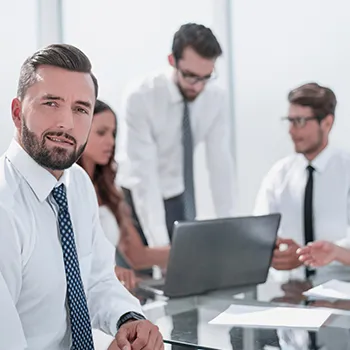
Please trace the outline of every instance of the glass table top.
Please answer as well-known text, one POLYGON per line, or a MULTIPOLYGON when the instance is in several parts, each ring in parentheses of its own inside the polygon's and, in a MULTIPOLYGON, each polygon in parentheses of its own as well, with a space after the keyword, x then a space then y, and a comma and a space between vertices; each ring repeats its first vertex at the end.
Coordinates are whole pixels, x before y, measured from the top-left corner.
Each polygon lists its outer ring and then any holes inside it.
MULTIPOLYGON (((350 300, 309 300, 302 293, 320 282, 312 282, 300 280, 288 280, 283 282, 268 282, 262 285, 242 287, 223 291, 219 291, 204 295, 177 299, 168 299, 164 297, 151 295, 139 291, 138 296, 142 303, 147 317, 159 327, 165 341, 173 350, 190 348, 195 349, 225 349, 266 350, 280 349, 285 350, 304 350, 308 349, 331 350, 341 350, 350 349, 350 300), (208 323, 228 308, 231 304, 264 306, 269 305, 309 308, 314 307, 332 308, 332 314, 318 331, 301 328, 285 328, 242 327, 210 324, 208 323)), ((343 275, 342 280, 346 280, 343 275)))

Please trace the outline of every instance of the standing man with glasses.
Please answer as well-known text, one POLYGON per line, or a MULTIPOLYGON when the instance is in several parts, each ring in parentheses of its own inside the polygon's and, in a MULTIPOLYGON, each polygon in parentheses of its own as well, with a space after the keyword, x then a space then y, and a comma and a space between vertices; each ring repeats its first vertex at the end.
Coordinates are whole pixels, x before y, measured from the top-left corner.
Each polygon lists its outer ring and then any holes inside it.
POLYGON ((296 153, 277 162, 269 172, 263 181, 256 201, 255 214, 266 214, 280 211, 282 217, 280 230, 271 266, 277 270, 288 271, 289 277, 303 278, 309 278, 315 274, 314 270, 301 266, 297 252, 298 248, 316 240, 330 240, 344 246, 350 246, 350 237, 348 233, 350 216, 350 154, 329 147, 329 135, 334 123, 336 104, 336 97, 332 90, 314 83, 310 83, 301 86, 291 91, 288 96, 289 106, 289 115, 283 119, 289 123, 289 131, 296 153))
POLYGON ((207 162, 214 204, 218 216, 232 216, 235 202, 234 185, 233 158, 231 154, 230 129, 230 118, 225 107, 225 97, 223 91, 210 81, 215 79, 215 62, 222 53, 220 45, 210 29, 198 24, 188 23, 180 27, 173 37, 172 53, 167 57, 172 70, 148 77, 130 91, 126 96, 120 128, 120 143, 117 156, 119 164, 119 182, 131 207, 135 221, 146 245, 166 248, 170 244, 173 223, 177 220, 195 220, 196 213, 193 166, 194 160, 194 150, 199 143, 203 142, 206 147, 207 162))

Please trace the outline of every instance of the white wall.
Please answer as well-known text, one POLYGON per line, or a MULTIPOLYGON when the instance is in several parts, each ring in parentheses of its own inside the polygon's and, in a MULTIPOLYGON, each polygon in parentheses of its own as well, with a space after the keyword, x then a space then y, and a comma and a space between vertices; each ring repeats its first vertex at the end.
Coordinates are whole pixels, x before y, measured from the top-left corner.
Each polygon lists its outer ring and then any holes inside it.
POLYGON ((276 160, 293 151, 287 129, 280 123, 280 117, 286 115, 288 104, 286 98, 290 89, 307 81, 315 81, 330 87, 335 91, 339 102, 336 117, 336 124, 332 134, 332 143, 347 148, 350 152, 350 102, 349 98, 350 64, 350 24, 349 20, 350 2, 341 0, 296 0, 292 1, 270 0, 233 0, 232 19, 233 23, 234 89, 236 143, 237 147, 236 151, 238 174, 238 184, 240 192, 240 208, 242 213, 249 213, 253 207, 254 199, 262 178, 276 160))
POLYGON ((36 39, 37 35, 37 11, 36 0, 12 0, 6 2, 6 5, 1 6, 0 17, 0 50, 1 54, 0 75, 0 89, 1 93, 0 104, 0 155, 6 150, 13 135, 13 125, 11 117, 11 104, 12 98, 16 96, 17 85, 20 68, 24 60, 35 51, 37 43, 36 39))
MULTIPOLYGON (((224 51, 228 42, 225 31, 225 10, 226 0, 179 0, 175 1, 153 0, 101 0, 97 1, 77 0, 63 0, 63 41, 78 46, 88 55, 92 62, 94 72, 99 80, 100 88, 100 98, 111 104, 119 112, 122 92, 130 81, 150 72, 167 66, 167 55, 170 54, 173 35, 180 25, 190 21, 200 23, 211 27, 222 43, 224 51)), ((206 169, 204 147, 198 150, 196 157, 196 179, 198 210, 200 217, 207 217, 213 215, 213 210, 206 169)), ((219 64, 220 79, 218 83, 225 87, 228 83, 227 67, 223 58, 219 64)))

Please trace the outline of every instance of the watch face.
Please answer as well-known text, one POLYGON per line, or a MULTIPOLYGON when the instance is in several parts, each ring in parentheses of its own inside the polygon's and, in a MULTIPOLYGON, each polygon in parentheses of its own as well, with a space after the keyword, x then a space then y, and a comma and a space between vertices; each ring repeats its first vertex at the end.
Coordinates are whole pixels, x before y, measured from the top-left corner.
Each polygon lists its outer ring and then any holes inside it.
POLYGON ((118 320, 117 329, 118 329, 125 323, 130 320, 141 320, 146 319, 142 315, 135 312, 129 312, 121 317, 119 321, 118 320))

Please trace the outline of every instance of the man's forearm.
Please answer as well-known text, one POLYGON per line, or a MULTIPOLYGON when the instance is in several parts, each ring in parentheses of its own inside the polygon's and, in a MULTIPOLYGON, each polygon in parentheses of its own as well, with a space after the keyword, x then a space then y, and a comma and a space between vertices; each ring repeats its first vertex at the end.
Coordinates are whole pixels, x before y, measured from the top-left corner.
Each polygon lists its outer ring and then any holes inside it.
POLYGON ((149 246, 146 250, 146 254, 148 262, 153 266, 155 265, 160 267, 162 268, 166 268, 168 263, 169 256, 170 250, 170 246, 167 246, 163 247, 159 247, 149 248, 149 246))

